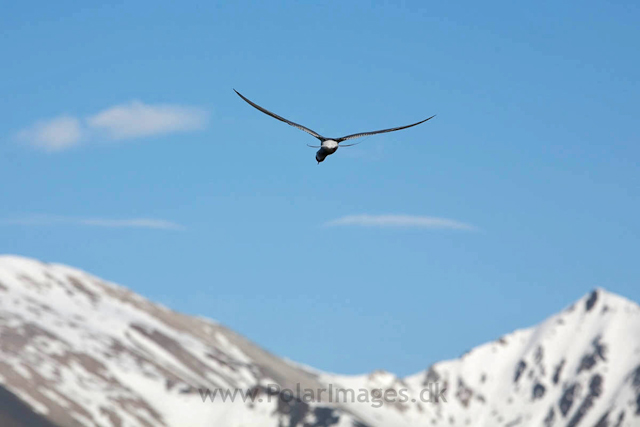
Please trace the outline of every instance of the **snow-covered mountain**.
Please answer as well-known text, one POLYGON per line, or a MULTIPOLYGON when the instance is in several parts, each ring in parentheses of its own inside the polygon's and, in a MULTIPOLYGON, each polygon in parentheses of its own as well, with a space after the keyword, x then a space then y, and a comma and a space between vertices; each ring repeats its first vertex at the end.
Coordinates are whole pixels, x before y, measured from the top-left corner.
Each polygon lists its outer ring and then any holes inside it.
POLYGON ((147 300, 126 289, 73 268, 12 256, 0 257, 0 425, 31 426, 137 426, 306 427, 355 426, 359 427, 428 426, 640 426, 640 306, 598 288, 565 310, 532 328, 520 330, 478 347, 458 359, 437 363, 423 372, 402 379, 383 371, 360 376, 342 376, 322 372, 276 357, 214 321, 181 314, 147 300))

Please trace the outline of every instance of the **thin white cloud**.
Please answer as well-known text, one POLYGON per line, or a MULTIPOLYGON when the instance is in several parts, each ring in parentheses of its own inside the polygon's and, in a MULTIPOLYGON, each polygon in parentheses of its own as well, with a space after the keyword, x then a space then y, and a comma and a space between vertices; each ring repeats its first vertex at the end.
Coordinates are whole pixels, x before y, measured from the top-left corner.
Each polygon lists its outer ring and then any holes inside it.
POLYGON ((17 133, 17 137, 21 140, 29 143, 36 147, 51 151, 57 151, 69 148, 79 143, 82 137, 83 132, 80 121, 77 118, 69 116, 61 116, 53 119, 39 121, 30 127, 17 133))
POLYGON ((179 224, 169 221, 157 219, 145 218, 141 218, 117 220, 94 218, 82 219, 79 222, 85 225, 104 227, 121 228, 125 227, 138 228, 149 228, 169 230, 181 230, 185 228, 179 224))
POLYGON ((77 225, 112 228, 142 228, 166 230, 183 230, 186 228, 177 223, 161 219, 145 218, 112 219, 100 218, 84 218, 57 216, 40 215, 35 215, 16 218, 0 219, 0 225, 7 226, 15 225, 26 226, 42 226, 65 225, 77 225))
POLYGON ((350 226, 373 227, 394 227, 435 229, 477 230, 476 226, 450 219, 444 218, 424 216, 400 215, 371 215, 363 214, 361 215, 349 215, 331 221, 325 224, 328 226, 350 226))
POLYGON ((109 108, 86 119, 89 128, 105 131, 109 137, 117 140, 178 132, 201 130, 206 126, 207 118, 207 113, 201 109, 168 104, 154 105, 145 104, 139 101, 133 101, 128 104, 123 104, 109 108))
POLYGON ((70 148, 82 142, 87 142, 99 140, 117 141, 182 132, 187 132, 201 130, 207 126, 208 112, 200 108, 170 104, 146 104, 140 101, 131 102, 107 108, 93 115, 82 118, 66 115, 47 120, 40 120, 29 127, 16 133, 18 139, 24 141, 37 148, 49 151, 59 151, 70 148))

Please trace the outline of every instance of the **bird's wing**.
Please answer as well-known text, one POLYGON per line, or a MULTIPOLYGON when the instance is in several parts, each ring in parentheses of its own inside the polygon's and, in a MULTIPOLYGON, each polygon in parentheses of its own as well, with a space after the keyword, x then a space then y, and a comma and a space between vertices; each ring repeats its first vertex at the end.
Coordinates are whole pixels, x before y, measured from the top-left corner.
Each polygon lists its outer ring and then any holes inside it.
POLYGON ((340 143, 340 142, 365 136, 373 135, 377 134, 390 132, 404 129, 412 127, 425 122, 436 116, 435 115, 419 122, 404 126, 387 129, 375 131, 359 133, 354 134, 343 137, 336 139, 336 142, 340 143))
POLYGON ((326 139, 314 131, 306 127, 296 123, 288 120, 256 104, 245 97, 234 89, 234 90, 242 99, 255 108, 264 113, 272 117, 288 124, 296 128, 308 133, 322 141, 326 139))

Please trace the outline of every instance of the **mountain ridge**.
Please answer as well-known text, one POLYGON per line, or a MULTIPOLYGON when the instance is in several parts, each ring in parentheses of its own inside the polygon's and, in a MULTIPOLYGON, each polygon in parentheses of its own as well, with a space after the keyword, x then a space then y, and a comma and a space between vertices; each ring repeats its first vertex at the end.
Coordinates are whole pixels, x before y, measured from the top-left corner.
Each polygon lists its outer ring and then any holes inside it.
POLYGON ((459 358, 438 362, 418 373, 400 378, 383 370, 354 376, 327 373, 278 357, 217 322, 176 312, 112 283, 71 267, 14 256, 0 256, 0 385, 17 396, 36 413, 59 426, 93 425, 108 426, 188 426, 192 425, 257 426, 503 426, 640 426, 640 305, 598 287, 558 313, 532 327, 520 329, 476 347, 459 358), (250 390, 260 401, 209 402, 201 396, 203 390, 250 390), (317 391, 328 388, 353 391, 353 398, 340 400, 317 391), (283 399, 287 391, 314 390, 313 399, 283 399), (433 397, 433 386, 446 401, 425 401, 424 396, 433 397), (395 394, 394 400, 376 396, 376 391, 385 396, 395 394))

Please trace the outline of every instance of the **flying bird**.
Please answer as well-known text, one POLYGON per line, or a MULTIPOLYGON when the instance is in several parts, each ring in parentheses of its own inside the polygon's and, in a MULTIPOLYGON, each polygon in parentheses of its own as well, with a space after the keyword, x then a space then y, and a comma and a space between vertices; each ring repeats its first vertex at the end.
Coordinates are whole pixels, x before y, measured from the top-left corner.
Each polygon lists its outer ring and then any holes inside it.
POLYGON ((336 152, 339 146, 346 147, 357 145, 359 143, 351 144, 346 144, 340 145, 341 142, 361 137, 384 133, 396 131, 412 127, 418 125, 427 121, 436 116, 435 115, 421 121, 409 125, 398 127, 374 131, 357 133, 338 138, 327 138, 306 127, 286 119, 258 105, 247 98, 234 89, 234 90, 242 99, 255 108, 264 113, 276 119, 286 123, 311 135, 320 140, 321 145, 317 146, 309 145, 310 147, 319 148, 315 157, 318 164, 324 161, 326 157, 336 152))

